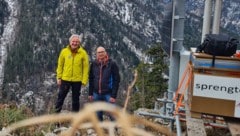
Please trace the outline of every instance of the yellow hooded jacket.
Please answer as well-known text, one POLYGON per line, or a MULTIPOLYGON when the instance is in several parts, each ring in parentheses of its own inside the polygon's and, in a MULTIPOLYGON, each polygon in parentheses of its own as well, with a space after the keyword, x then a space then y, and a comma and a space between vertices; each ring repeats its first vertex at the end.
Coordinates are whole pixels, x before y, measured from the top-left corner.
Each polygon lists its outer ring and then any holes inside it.
POLYGON ((61 50, 58 60, 58 64, 56 72, 57 72, 57 79, 63 79, 61 80, 76 82, 81 81, 83 85, 86 85, 88 81, 89 63, 88 54, 81 46, 75 54, 71 52, 70 46, 68 45, 67 47, 61 50))

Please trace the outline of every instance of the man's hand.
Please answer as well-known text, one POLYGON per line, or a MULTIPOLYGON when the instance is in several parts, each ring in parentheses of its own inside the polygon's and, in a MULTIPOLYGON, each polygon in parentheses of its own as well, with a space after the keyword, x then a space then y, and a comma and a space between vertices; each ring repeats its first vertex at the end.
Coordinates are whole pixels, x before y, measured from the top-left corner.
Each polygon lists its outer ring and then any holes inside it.
POLYGON ((82 83, 82 87, 86 87, 86 83, 82 83))
POLYGON ((89 95, 91 96, 88 96, 89 101, 93 101, 93 96, 89 95))
POLYGON ((58 79, 57 81, 57 85, 60 86, 61 84, 61 79, 58 79))
POLYGON ((115 103, 116 101, 116 99, 111 97, 109 101, 111 102, 109 103, 115 103))

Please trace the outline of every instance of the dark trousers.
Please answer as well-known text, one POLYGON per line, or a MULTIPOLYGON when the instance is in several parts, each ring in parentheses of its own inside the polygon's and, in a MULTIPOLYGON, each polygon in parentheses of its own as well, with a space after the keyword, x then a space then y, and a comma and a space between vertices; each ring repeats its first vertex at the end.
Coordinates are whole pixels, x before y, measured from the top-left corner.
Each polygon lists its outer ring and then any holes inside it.
MULTIPOLYGON (((93 100, 96 101, 104 101, 110 103, 110 101, 111 95, 109 94, 101 94, 93 93, 93 100)), ((99 121, 103 121, 103 111, 98 111, 97 114, 97 118, 98 116, 99 121)), ((109 113, 108 115, 111 121, 114 121, 115 120, 109 113)))
POLYGON ((72 111, 74 112, 78 112, 79 110, 80 104, 79 100, 81 87, 82 83, 80 82, 75 82, 63 81, 62 79, 62 82, 60 86, 58 96, 55 107, 55 112, 58 113, 62 110, 62 107, 65 99, 70 89, 71 86, 72 94, 72 111))

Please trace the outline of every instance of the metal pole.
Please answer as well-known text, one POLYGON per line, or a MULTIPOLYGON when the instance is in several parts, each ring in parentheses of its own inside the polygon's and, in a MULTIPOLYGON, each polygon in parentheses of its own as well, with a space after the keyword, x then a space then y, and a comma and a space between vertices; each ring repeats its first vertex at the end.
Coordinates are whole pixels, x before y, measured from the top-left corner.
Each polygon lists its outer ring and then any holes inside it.
POLYGON ((183 41, 184 25, 184 21, 185 15, 184 6, 185 0, 173 0, 173 6, 172 29, 171 46, 170 61, 169 74, 168 99, 172 100, 173 96, 173 93, 177 90, 179 79, 178 80, 179 75, 180 57, 180 52, 183 51, 183 41))
POLYGON ((181 136, 182 132, 181 130, 181 126, 179 118, 179 115, 176 115, 175 118, 176 122, 177 136, 181 136))
POLYGON ((204 39, 206 34, 209 34, 210 30, 211 13, 212 4, 212 0, 205 0, 204 14, 203 19, 202 35, 201 43, 202 43, 204 39))
MULTIPOLYGON (((173 0, 173 6, 172 25, 171 44, 170 58, 169 77, 168 95, 168 99, 171 100, 173 99, 173 93, 177 90, 179 81, 178 76, 179 78, 180 59, 180 54, 183 50, 184 51, 183 45, 184 33, 184 28, 185 10, 185 0, 173 0)), ((175 119, 178 119, 176 126, 178 135, 181 135, 181 128, 178 115, 175 119)), ((168 103, 169 108, 170 107, 174 107, 172 103, 168 103)))
POLYGON ((222 0, 215 0, 215 8, 214 13, 213 28, 212 33, 215 34, 219 34, 220 24, 221 12, 222 4, 222 0))
POLYGON ((137 114, 145 116, 149 116, 159 118, 170 120, 175 120, 174 117, 170 116, 166 116, 164 115, 151 113, 142 111, 143 112, 138 112, 137 114))
POLYGON ((172 29, 171 46, 170 65, 169 70, 169 74, 168 99, 172 100, 173 96, 173 93, 177 90, 179 79, 178 80, 179 75, 180 57, 180 52, 183 51, 183 41, 184 25, 184 21, 185 15, 184 6, 185 0, 173 0, 173 6, 172 29))

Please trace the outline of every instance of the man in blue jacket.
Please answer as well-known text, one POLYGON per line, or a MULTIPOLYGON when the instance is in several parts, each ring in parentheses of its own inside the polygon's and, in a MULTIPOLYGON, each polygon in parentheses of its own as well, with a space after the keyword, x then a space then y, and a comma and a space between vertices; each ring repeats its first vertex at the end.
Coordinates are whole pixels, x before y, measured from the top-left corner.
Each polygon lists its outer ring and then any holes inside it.
MULTIPOLYGON (((116 103, 116 99, 120 80, 119 69, 117 65, 113 60, 109 58, 105 49, 105 48, 101 47, 101 46, 97 48, 96 57, 97 57, 95 61, 93 61, 90 67, 89 80, 89 97, 88 97, 90 101, 105 101, 111 103, 116 103)), ((104 120, 103 119, 103 112, 99 111, 97 114, 100 121, 104 120)), ((113 120, 113 119, 110 115, 111 120, 113 120)))

